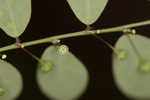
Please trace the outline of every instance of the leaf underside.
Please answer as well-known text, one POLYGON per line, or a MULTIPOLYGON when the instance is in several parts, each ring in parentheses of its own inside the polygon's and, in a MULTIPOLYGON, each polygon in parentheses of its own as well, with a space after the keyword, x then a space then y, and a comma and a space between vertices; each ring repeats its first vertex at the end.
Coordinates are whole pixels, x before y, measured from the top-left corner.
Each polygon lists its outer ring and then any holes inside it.
POLYGON ((108 1, 109 0, 67 0, 74 13, 79 20, 83 23, 87 25, 93 24, 99 17, 102 13, 108 1))
POLYGON ((0 88, 3 89, 4 92, 2 96, 0 96, 0 100, 14 100, 18 97, 22 90, 22 86, 23 88, 22 83, 23 85, 22 80, 22 78, 18 70, 10 64, 4 61, 0 60, 0 88))
POLYGON ((88 82, 88 73, 83 64, 71 53, 69 51, 64 54, 63 55, 58 52, 58 46, 50 46, 45 50, 41 59, 45 60, 43 61, 48 61, 52 63, 53 67, 52 68, 49 72, 43 72, 38 66, 37 75, 37 80, 40 88, 45 95, 52 99, 57 100, 71 100, 79 97, 85 90, 87 86, 88 82))
POLYGON ((11 37, 15 38, 20 36, 24 31, 29 21, 31 14, 31 0, 0 0, 0 28, 5 31, 5 33, 11 37))
MULTIPOLYGON (((142 72, 140 68, 141 66, 140 60, 139 59, 135 53, 135 52, 130 44, 127 36, 123 36, 117 41, 116 48, 117 48, 125 51, 127 55, 126 54, 126 58, 122 60, 118 60, 116 56, 114 54, 113 57, 113 73, 114 79, 118 87, 122 93, 123 93, 130 98, 139 99, 141 100, 150 99, 150 72, 146 73, 142 72)), ((135 45, 137 49, 142 56, 145 60, 150 61, 150 39, 140 35, 130 35, 130 37, 135 45)))

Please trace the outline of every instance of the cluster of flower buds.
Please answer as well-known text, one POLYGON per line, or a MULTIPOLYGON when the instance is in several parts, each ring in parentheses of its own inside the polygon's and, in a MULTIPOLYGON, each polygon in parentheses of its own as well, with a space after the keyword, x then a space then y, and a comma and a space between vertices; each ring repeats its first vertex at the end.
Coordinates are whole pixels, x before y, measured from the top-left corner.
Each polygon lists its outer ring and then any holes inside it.
POLYGON ((0 54, 2 60, 6 59, 7 57, 7 55, 5 54, 0 54))
POLYGON ((123 33, 132 33, 134 36, 136 34, 136 30, 134 29, 125 29, 124 28, 123 33))

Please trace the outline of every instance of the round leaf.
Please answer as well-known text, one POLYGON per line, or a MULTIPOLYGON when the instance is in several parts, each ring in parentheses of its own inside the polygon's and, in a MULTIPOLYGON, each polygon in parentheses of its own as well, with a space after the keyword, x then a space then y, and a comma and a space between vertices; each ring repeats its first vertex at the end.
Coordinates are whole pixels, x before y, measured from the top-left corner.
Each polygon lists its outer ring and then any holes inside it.
POLYGON ((108 1, 109 0, 67 0, 70 6, 77 17, 81 22, 87 25, 93 24, 99 17, 102 13, 108 1))
POLYGON ((64 48, 59 49, 59 47, 57 46, 50 46, 45 50, 41 59, 45 61, 50 62, 52 65, 52 67, 50 71, 45 71, 41 70, 41 66, 38 67, 37 74, 37 80, 40 88, 43 92, 44 94, 50 98, 58 100, 71 100, 79 97, 85 90, 87 86, 88 80, 88 73, 83 64, 71 53, 69 51, 64 53, 60 52, 60 50, 64 50, 64 48))
POLYGON ((22 78, 20 74, 17 69, 10 64, 2 60, 0 60, 0 100, 15 100, 16 98, 17 97, 18 97, 21 92, 23 85, 22 87, 23 82, 22 84, 22 78))
MULTIPOLYGON (((114 79, 118 87, 122 93, 123 93, 130 98, 145 100, 146 99, 150 99, 150 72, 146 72, 142 71, 142 65, 141 61, 137 55, 136 54, 129 41, 127 36, 123 36, 117 41, 116 48, 124 51, 125 53, 126 51, 126 56, 125 58, 121 60, 117 59, 115 55, 113 55, 113 73, 114 79)), ((146 61, 150 62, 150 39, 143 36, 137 35, 130 35, 130 37, 136 47, 138 51, 141 55, 146 61)), ((147 62, 146 63, 147 65, 147 62)))
POLYGON ((6 33, 8 35, 14 38, 19 37, 24 31, 29 21, 31 14, 31 0, 0 0, 0 28, 2 28, 6 33))

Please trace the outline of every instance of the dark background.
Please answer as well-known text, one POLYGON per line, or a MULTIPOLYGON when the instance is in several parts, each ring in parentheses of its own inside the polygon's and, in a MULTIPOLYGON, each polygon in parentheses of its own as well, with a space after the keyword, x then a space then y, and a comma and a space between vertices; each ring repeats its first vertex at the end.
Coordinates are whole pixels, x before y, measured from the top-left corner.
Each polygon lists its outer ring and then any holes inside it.
MULTIPOLYGON (((62 44, 65 44, 69 46, 71 52, 75 54, 86 66, 89 72, 90 77, 90 81, 88 89, 80 99, 81 100, 129 100, 122 94, 119 91, 115 85, 113 80, 112 73, 111 68, 112 70, 112 65, 111 59, 112 51, 102 42, 98 40, 92 36, 84 36, 80 37, 77 37, 65 39, 62 40, 62 44)), ((32 16, 29 24, 22 36, 20 38, 22 42, 35 40, 50 36, 63 34, 66 33, 84 30, 86 26, 80 22, 75 16, 67 4, 66 0, 32 0, 32 16)), ((146 0, 109 0, 109 1, 103 13, 99 19, 92 25, 96 29, 101 28, 105 28, 127 24, 141 21, 150 19, 150 1, 146 0)), ((15 66, 20 70, 23 76, 24 82, 24 88, 22 93, 17 100, 50 100, 44 96, 40 91, 36 82, 36 74, 37 62, 33 58, 29 56, 20 49, 15 49, 17 50, 13 50, 5 52, 8 56, 7 60, 15 66)), ((103 34, 100 36, 111 44, 114 45, 117 40, 121 35, 121 32, 115 32, 113 33, 103 34)), ((51 44, 41 44, 29 47, 26 47, 34 54, 40 57, 44 49, 51 44)), ((14 38, 7 37, 1 29, 0 32, 0 47, 2 47, 15 42, 14 38)), ((144 27, 140 27, 136 28, 138 34, 146 35, 150 37, 150 26, 146 26, 144 27)))

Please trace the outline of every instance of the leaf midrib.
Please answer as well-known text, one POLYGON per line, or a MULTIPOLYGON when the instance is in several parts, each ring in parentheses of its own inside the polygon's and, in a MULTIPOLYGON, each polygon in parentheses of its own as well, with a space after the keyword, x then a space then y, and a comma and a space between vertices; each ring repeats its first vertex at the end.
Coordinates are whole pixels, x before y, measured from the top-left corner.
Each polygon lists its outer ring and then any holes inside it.
POLYGON ((16 26, 15 20, 13 16, 11 8, 8 2, 8 0, 6 0, 6 3, 9 14, 10 18, 11 19, 14 26, 15 33, 13 33, 17 35, 17 31, 18 33, 16 26))
POLYGON ((87 5, 86 10, 86 19, 89 20, 90 16, 90 10, 89 12, 90 8, 90 1, 88 0, 87 4, 85 5, 87 5))

